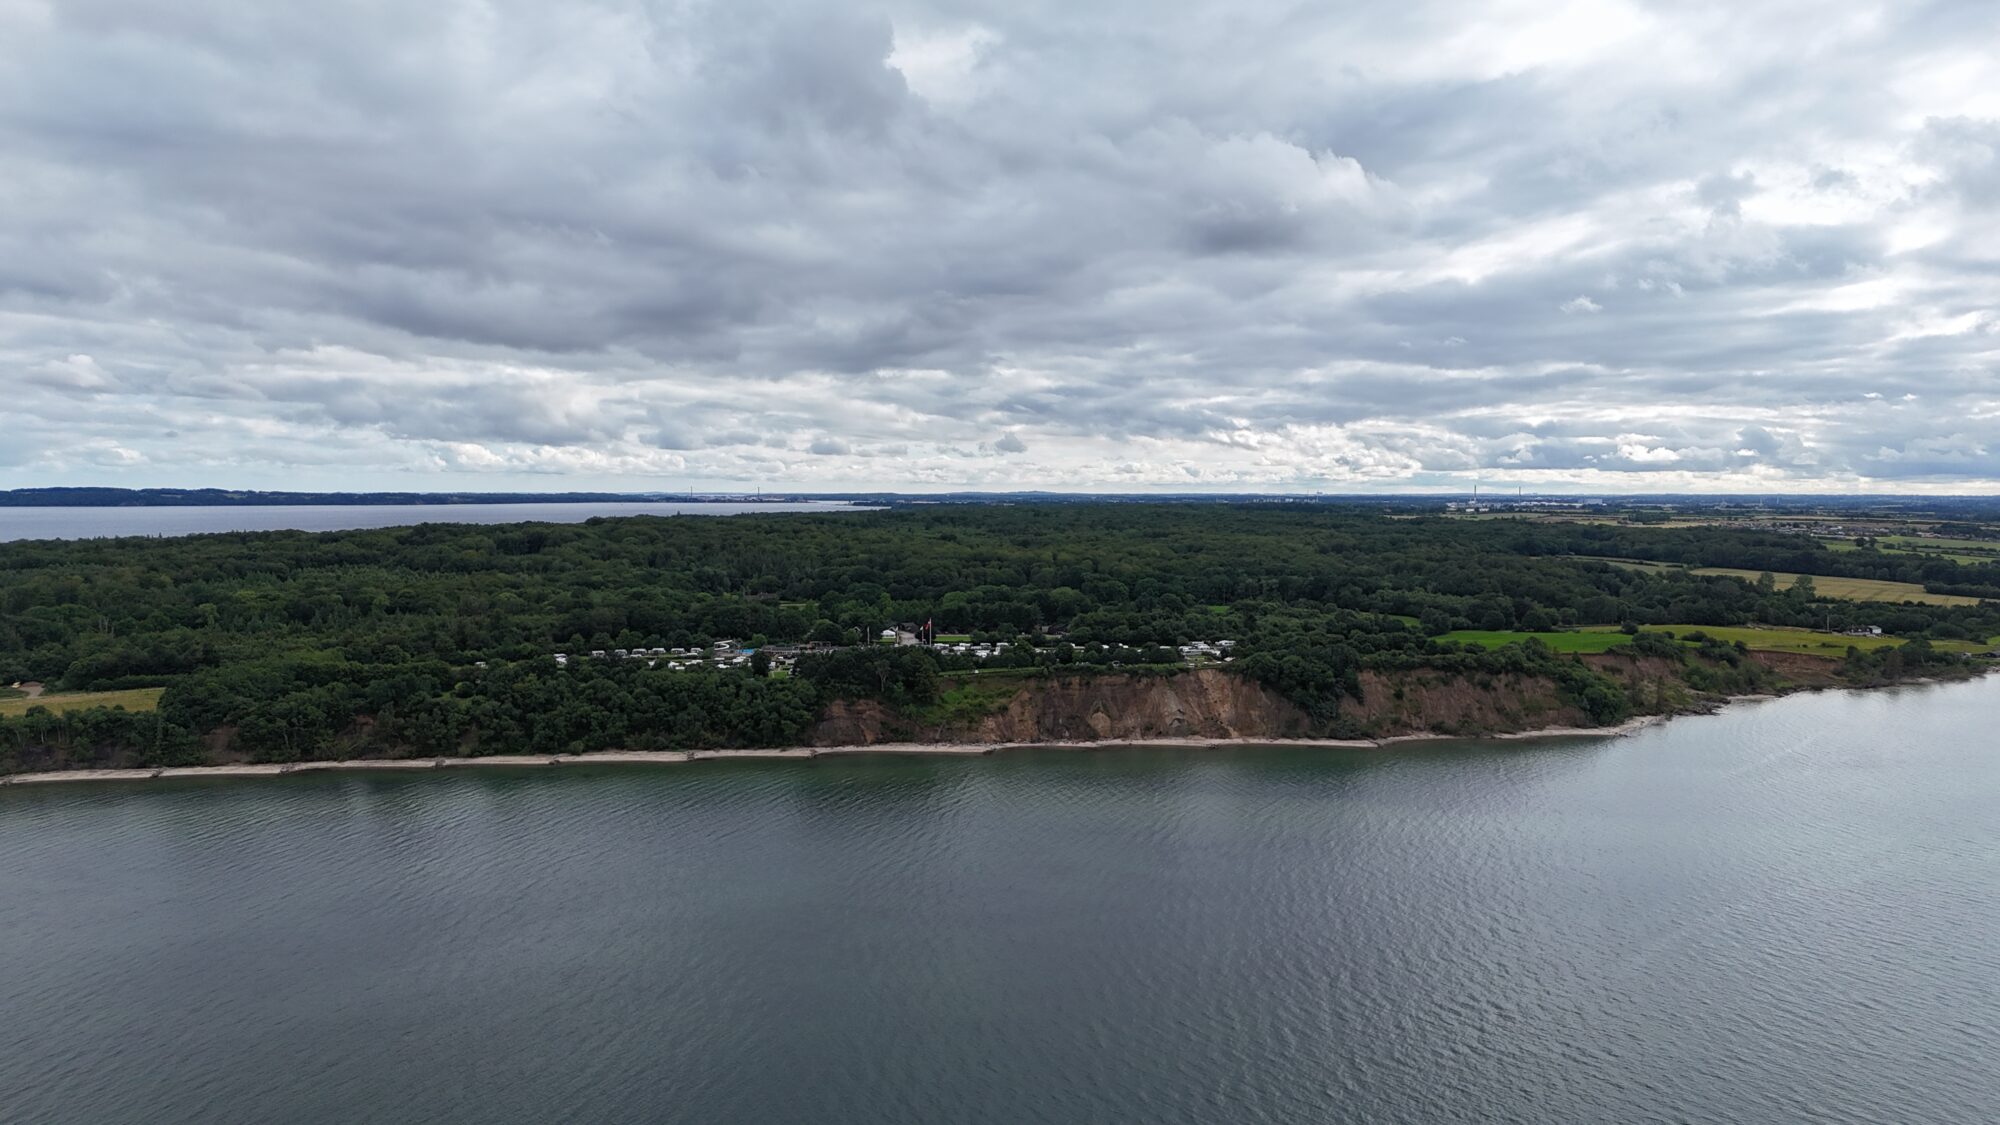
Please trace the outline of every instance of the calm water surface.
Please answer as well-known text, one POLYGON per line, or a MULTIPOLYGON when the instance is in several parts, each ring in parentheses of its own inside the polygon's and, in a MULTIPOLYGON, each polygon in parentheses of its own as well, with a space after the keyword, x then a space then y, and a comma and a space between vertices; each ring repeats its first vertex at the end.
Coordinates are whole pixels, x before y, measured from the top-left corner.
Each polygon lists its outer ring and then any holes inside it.
POLYGON ((823 502, 725 503, 623 502, 418 505, 325 505, 0 508, 0 542, 31 539, 69 539, 122 536, 171 536, 218 532, 286 530, 325 531, 398 526, 435 522, 490 524, 530 521, 574 523, 605 516, 689 514, 702 515, 816 511, 854 511, 867 509, 841 503, 823 502))
POLYGON ((1344 753, 1306 750, 1037 752, 985 759, 330 778, 0 789, 0 1119, 39 1122, 1827 1122, 2000 1121, 2000 680, 1948 687, 1795 698, 1684 720, 1625 739, 1344 753))

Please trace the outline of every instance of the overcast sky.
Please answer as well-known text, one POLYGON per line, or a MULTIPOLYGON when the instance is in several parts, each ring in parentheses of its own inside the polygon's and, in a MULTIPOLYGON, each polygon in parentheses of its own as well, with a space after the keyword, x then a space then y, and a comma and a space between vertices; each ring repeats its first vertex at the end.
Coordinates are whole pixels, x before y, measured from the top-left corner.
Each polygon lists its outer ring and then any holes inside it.
POLYGON ((0 486, 92 483, 332 488, 1355 490, 1496 482, 1600 490, 2000 490, 2000 2, 1449 2, 1184 4, 1171 0, 857 2, 0 0, 0 486))

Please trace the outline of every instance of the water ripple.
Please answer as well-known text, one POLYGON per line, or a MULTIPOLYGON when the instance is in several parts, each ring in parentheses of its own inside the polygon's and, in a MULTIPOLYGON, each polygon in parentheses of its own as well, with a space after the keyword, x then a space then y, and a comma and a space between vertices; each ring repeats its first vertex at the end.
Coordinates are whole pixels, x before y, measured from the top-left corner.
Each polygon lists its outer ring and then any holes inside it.
POLYGON ((1991 865, 2000 848, 2000 765, 1985 735, 2000 682, 1877 695, 1832 694, 1741 708, 1620 739, 1509 746, 1423 745, 1393 752, 1135 750, 650 771, 576 770, 0 790, 0 1121, 90 1122, 552 1120, 991 1122, 1981 1121, 2000 1119, 2000 1093, 1986 1063, 2000 1051, 2000 907, 1991 865))

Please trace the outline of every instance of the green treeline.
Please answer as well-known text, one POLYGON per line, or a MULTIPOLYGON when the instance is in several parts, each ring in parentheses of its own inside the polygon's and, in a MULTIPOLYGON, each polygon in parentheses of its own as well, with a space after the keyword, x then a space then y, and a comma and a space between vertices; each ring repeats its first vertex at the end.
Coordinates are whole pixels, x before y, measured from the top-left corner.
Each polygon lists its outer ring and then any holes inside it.
MULTIPOLYGON (((625 518, 572 525, 433 525, 314 534, 288 532, 0 545, 0 683, 37 679, 60 691, 166 686, 158 715, 35 712, 0 724, 0 768, 121 761, 164 764, 201 760, 218 745, 267 761, 353 753, 463 754, 787 744, 801 740, 829 699, 870 697, 909 707, 935 700, 951 675, 976 667, 1047 671, 1173 664, 1175 644, 1234 639, 1234 669, 1291 697, 1333 731, 1365 668, 1524 671, 1549 677, 1592 716, 1615 720, 1627 705, 1618 685, 1579 661, 1532 644, 1485 652, 1432 639, 1455 628, 1544 630, 1585 624, 1878 625, 1900 636, 1960 639, 2000 634, 1995 607, 1859 606, 1729 578, 1634 570, 1559 555, 1608 555, 2000 588, 2000 567, 1820 548, 1808 539, 1716 528, 1661 528, 1408 518, 1299 505, 956 505, 870 513, 625 518), (801 659, 793 676, 763 676, 764 667, 678 671, 583 656, 594 649, 857 642, 893 624, 932 621, 941 632, 1016 643, 987 662, 930 650, 854 647, 801 659)), ((1885 656, 1867 655, 1859 671, 1880 676, 1885 656)), ((1937 655, 1906 647, 1901 664, 1937 655)))

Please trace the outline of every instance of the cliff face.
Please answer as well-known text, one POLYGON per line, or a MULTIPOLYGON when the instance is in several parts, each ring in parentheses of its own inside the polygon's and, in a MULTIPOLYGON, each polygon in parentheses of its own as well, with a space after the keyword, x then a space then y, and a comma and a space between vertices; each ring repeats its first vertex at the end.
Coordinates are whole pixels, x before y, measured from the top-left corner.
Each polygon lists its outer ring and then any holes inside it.
POLYGON ((824 709, 812 728, 811 741, 814 746, 837 746, 870 745, 896 739, 884 732, 896 719, 895 715, 881 703, 871 700, 835 700, 824 709))
POLYGON ((1163 737, 1233 738, 1298 738, 1313 734, 1309 718, 1298 706, 1253 682, 1211 668, 1161 677, 1108 676, 1054 679, 1015 694, 1004 709, 979 721, 970 736, 979 741, 1058 741, 1163 737))
MULTIPOLYGON (((1023 680, 1011 694, 996 696, 984 715, 948 722, 927 722, 906 717, 874 701, 842 701, 827 707, 813 731, 815 745, 865 745, 890 741, 965 742, 1049 742, 1186 738, 1285 739, 1324 735, 1297 705, 1258 684, 1215 668, 1158 676, 1106 675, 1023 680)), ((1409 733, 1477 734, 1590 724, 1583 711, 1561 700, 1554 682, 1526 675, 1465 676, 1421 671, 1395 674, 1363 673, 1363 699, 1343 702, 1343 732, 1377 737, 1409 733)))
POLYGON ((1365 672, 1361 675, 1362 700, 1343 700, 1342 715, 1372 737, 1424 733, 1462 735, 1505 733, 1553 727, 1578 727, 1592 725, 1587 713, 1562 699, 1554 682, 1545 678, 1522 675, 1459 674, 1419 670, 1395 673, 1365 672))
POLYGON ((1313 734, 1308 716, 1293 703, 1250 681, 1212 669, 1161 676, 1105 675, 1026 680, 1009 695, 996 696, 986 714, 953 722, 931 723, 904 717, 874 701, 843 701, 832 704, 822 714, 812 736, 816 745, 863 745, 886 741, 991 742, 1044 742, 1160 738, 1294 738, 1313 734))
MULTIPOLYGON (((979 704, 951 711, 952 718, 905 715, 874 701, 840 701, 825 709, 811 733, 815 746, 866 745, 884 742, 1019 743, 1192 738, 1235 739, 1287 739, 1332 735, 1378 738, 1412 734, 1475 736, 1557 728, 1587 728, 1597 724, 1549 678, 1522 674, 1457 673, 1426 669, 1361 673, 1362 698, 1344 700, 1334 729, 1318 729, 1296 704, 1257 683, 1213 667, 1165 675, 1085 674, 1005 681, 987 678, 965 680, 977 689, 979 704)), ((1614 652, 1584 656, 1584 661, 1623 687, 1636 713, 1669 714, 1700 708, 1730 694, 1828 686, 1840 683, 1835 662, 1822 657, 1753 653, 1749 661, 1774 675, 1751 676, 1708 662, 1614 652)))

